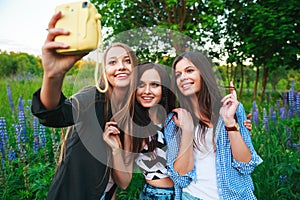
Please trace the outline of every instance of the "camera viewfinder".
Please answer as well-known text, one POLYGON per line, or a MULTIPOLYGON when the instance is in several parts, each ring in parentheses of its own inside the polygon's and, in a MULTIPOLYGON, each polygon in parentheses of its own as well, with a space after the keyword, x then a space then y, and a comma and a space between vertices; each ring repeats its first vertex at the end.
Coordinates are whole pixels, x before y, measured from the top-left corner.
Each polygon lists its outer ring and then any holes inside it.
POLYGON ((87 8, 88 6, 88 2, 83 2, 82 4, 82 8, 87 8))

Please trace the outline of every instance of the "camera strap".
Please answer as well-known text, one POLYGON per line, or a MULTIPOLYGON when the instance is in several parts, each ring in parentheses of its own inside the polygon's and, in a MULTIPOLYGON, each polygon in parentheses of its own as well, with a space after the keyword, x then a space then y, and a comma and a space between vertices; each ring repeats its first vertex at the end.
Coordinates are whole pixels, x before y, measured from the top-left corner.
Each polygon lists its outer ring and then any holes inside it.
POLYGON ((98 29, 98 42, 96 52, 96 63, 94 75, 95 82, 96 84, 96 88, 97 88, 99 92, 104 93, 108 90, 108 86, 109 86, 107 78, 105 71, 105 67, 103 56, 100 58, 102 58, 102 62, 100 63, 99 59, 100 55, 103 55, 103 40, 102 35, 101 20, 101 16, 102 15, 98 14, 94 17, 97 19, 98 29), (104 89, 101 89, 100 85, 101 79, 99 81, 98 76, 99 72, 100 74, 100 78, 102 74, 102 76, 104 85, 104 89))

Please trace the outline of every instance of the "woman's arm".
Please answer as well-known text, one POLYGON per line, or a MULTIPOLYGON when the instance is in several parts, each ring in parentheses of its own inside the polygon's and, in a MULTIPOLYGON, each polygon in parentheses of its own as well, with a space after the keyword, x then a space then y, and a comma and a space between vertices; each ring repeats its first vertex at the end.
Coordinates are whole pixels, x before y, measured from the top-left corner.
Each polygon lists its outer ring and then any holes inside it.
POLYGON ((196 173, 195 166, 192 170, 185 174, 181 175, 174 169, 174 163, 176 162, 178 155, 179 150, 181 143, 181 133, 179 133, 180 129, 176 126, 174 121, 170 118, 175 115, 172 113, 170 114, 169 114, 164 125, 164 135, 166 140, 167 146, 167 172, 168 176, 172 179, 177 189, 178 187, 183 188, 188 186, 192 180, 196 180, 196 173))
POLYGON ((103 138, 106 143, 111 147, 112 151, 113 166, 112 171, 112 175, 113 179, 118 186, 123 189, 127 188, 132 178, 133 160, 132 154, 127 147, 130 146, 130 137, 126 134, 125 133, 124 140, 125 147, 123 150, 122 145, 119 136, 120 132, 116 126, 118 124, 115 122, 107 122, 105 126, 105 130, 103 134, 103 138))
POLYGON ((193 142, 194 136, 194 127, 193 120, 191 114, 186 110, 181 108, 177 108, 172 111, 178 114, 177 115, 177 116, 174 115, 173 119, 176 125, 180 128, 182 132, 181 137, 181 141, 177 157, 174 163, 174 168, 178 173, 179 175, 183 175, 193 170, 194 166, 193 142))
MULTIPOLYGON (((233 82, 230 83, 231 88, 230 90, 230 94, 227 95, 221 100, 222 106, 220 110, 220 114, 222 117, 226 127, 229 127, 229 129, 236 126, 238 122, 235 119, 235 114, 239 103, 237 99, 236 92, 233 85, 233 82)), ((228 130, 228 136, 230 140, 230 143, 232 154, 235 160, 239 162, 250 162, 251 158, 251 153, 249 148, 246 144, 241 134, 240 130, 236 129, 237 130, 228 130)))
POLYGON ((59 104, 61 97, 61 91, 64 78, 66 73, 75 63, 78 60, 84 56, 83 54, 79 55, 64 55, 56 53, 56 49, 65 49, 70 47, 66 44, 64 44, 59 42, 55 42, 55 38, 60 35, 68 35, 70 31, 59 28, 55 28, 56 22, 62 17, 62 13, 58 12, 52 17, 48 25, 48 34, 45 42, 42 48, 42 63, 44 72, 43 79, 40 96, 40 99, 45 108, 49 110, 55 108, 59 104))

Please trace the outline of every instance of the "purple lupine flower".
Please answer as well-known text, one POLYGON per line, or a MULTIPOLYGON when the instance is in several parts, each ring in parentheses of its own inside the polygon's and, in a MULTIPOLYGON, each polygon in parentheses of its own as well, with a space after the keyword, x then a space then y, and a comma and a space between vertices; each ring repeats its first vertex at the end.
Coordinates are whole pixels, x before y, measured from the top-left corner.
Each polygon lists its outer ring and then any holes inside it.
POLYGON ((259 114, 257 105, 255 100, 254 102, 253 100, 252 105, 252 119, 253 123, 257 126, 259 125, 259 114))
POLYGON ((289 149, 290 148, 292 147, 291 134, 291 128, 287 127, 289 128, 286 128, 286 134, 287 140, 286 145, 289 149))
POLYGON ((1 147, 0 150, 2 153, 2 157, 5 157, 6 153, 6 149, 8 141, 8 136, 6 126, 6 122, 5 118, 1 117, 0 120, 0 143, 1 147))
POLYGON ((14 151, 12 147, 10 147, 8 154, 8 160, 11 161, 15 160, 17 156, 16 152, 14 151))
POLYGON ((285 107, 281 107, 283 108, 280 108, 280 119, 286 119, 286 111, 285 107))
POLYGON ((22 141, 24 140, 22 134, 22 129, 20 125, 21 124, 13 124, 14 128, 15 128, 16 138, 17 148, 19 152, 20 159, 23 161, 25 161, 26 157, 26 151, 24 147, 24 143, 22 141))
POLYGON ((47 140, 46 139, 46 133, 45 126, 41 125, 39 127, 39 131, 41 147, 44 149, 46 145, 47 140))
POLYGON ((38 118, 34 117, 33 122, 33 126, 34 130, 33 131, 33 135, 34 139, 33 144, 34 153, 36 154, 38 152, 39 148, 39 139, 38 124, 38 118))
POLYGON ((25 143, 28 141, 28 138, 26 130, 25 115, 23 111, 19 111, 18 117, 19 123, 19 128, 21 140, 24 144, 25 143))
POLYGON ((273 111, 271 115, 271 118, 274 123, 276 122, 277 118, 276 111, 273 111))
POLYGON ((259 124, 259 115, 258 111, 255 111, 252 116, 252 120, 255 125, 258 126, 259 124))
POLYGON ((257 106, 256 101, 253 101, 252 104, 252 113, 256 111, 257 106))
POLYGON ((21 139, 20 129, 19 124, 13 124, 15 130, 16 136, 16 140, 17 144, 20 144, 22 140, 21 139))
POLYGON ((264 107, 263 112, 263 126, 267 132, 268 130, 269 132, 269 126, 268 121, 269 121, 266 109, 264 107))
POLYGON ((286 182, 287 182, 288 177, 285 175, 280 175, 279 180, 280 178, 280 184, 282 184, 286 182))
POLYGON ((288 111, 288 118, 293 118, 293 113, 294 113, 292 108, 290 107, 288 111))
POLYGON ((9 103, 9 104, 11 108, 12 113, 15 113, 14 105, 12 95, 11 89, 9 85, 6 86, 7 95, 9 103))
POLYGON ((300 116, 300 93, 299 91, 296 95, 295 106, 296 111, 298 115, 299 118, 300 116))
POLYGON ((20 111, 24 113, 24 102, 21 96, 20 96, 18 100, 18 105, 19 113, 20 111))
POLYGON ((279 114, 280 110, 280 100, 276 100, 276 105, 277 111, 279 114))
POLYGON ((298 153, 300 153, 300 143, 293 143, 292 146, 293 149, 298 153))
POLYGON ((288 94, 289 104, 289 118, 292 118, 293 117, 294 109, 294 88, 292 87, 289 92, 288 94))

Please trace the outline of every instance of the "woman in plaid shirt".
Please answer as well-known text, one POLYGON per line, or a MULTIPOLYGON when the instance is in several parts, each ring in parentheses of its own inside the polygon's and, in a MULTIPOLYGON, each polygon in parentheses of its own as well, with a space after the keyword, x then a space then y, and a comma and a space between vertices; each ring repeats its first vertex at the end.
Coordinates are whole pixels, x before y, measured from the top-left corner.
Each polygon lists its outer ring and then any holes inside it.
POLYGON ((256 199, 253 192, 254 188, 250 174, 252 173, 256 166, 260 164, 262 160, 257 154, 253 147, 249 131, 243 124, 246 119, 246 115, 242 104, 237 100, 236 93, 232 81, 230 85, 230 93, 222 98, 221 93, 209 61, 203 54, 194 52, 185 52, 176 58, 173 64, 173 75, 172 79, 173 89, 177 94, 179 99, 180 107, 175 109, 169 115, 165 123, 164 132, 168 147, 167 156, 168 175, 171 177, 175 184, 176 199, 244 199, 256 199))

